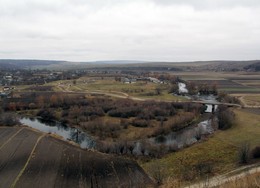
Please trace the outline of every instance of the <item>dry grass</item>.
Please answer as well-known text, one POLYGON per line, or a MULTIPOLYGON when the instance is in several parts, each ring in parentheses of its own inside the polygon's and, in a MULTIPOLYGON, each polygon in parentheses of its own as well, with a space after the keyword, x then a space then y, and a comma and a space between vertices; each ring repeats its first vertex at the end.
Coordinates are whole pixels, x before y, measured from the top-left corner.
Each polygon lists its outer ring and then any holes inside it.
POLYGON ((244 97, 244 101, 245 101, 247 105, 252 106, 260 106, 260 94, 258 95, 248 95, 244 97))
POLYGON ((218 188, 260 188, 260 172, 255 172, 257 173, 247 175, 247 176, 240 178, 236 178, 235 180, 231 180, 221 185, 215 187, 218 188))
POLYGON ((131 97, 137 97, 141 99, 161 100, 174 101, 187 101, 186 97, 178 96, 174 96, 168 93, 169 86, 165 84, 157 84, 150 82, 139 81, 135 83, 129 84, 124 83, 116 81, 110 77, 105 77, 102 79, 93 77, 87 78, 89 77, 84 77, 77 80, 75 85, 72 80, 68 81, 68 80, 57 81, 46 84, 54 87, 54 91, 61 91, 84 92, 97 92, 95 91, 114 94, 125 96, 127 95, 131 97), (161 89, 161 94, 157 95, 155 94, 158 87, 161 89))

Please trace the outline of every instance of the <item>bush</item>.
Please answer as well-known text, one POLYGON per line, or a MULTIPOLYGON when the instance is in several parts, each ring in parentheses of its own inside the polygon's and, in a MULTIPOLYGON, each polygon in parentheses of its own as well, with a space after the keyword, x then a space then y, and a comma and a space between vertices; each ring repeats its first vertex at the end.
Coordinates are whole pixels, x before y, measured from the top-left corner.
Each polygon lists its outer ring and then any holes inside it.
POLYGON ((251 153, 253 158, 260 158, 260 146, 258 146, 254 148, 251 153))
POLYGON ((165 166, 161 165, 157 163, 153 163, 153 164, 149 166, 148 171, 149 173, 154 179, 158 185, 161 185, 163 181, 166 177, 166 175, 167 175, 165 170, 166 170, 165 166))
POLYGON ((155 139, 156 142, 158 143, 162 143, 166 142, 166 137, 163 135, 158 135, 155 139))
POLYGON ((112 110, 111 109, 108 113, 109 116, 114 117, 119 117, 124 118, 135 117, 141 112, 140 108, 136 107, 126 107, 124 108, 120 108, 112 110))
POLYGON ((132 125, 136 127, 147 127, 148 125, 148 121, 140 119, 135 119, 134 121, 133 119, 132 125))
POLYGON ((37 116, 39 116, 43 118, 45 120, 55 120, 55 116, 52 114, 55 114, 48 109, 42 109, 38 111, 37 116))
POLYGON ((228 107, 221 105, 218 107, 218 111, 217 115, 219 123, 219 129, 225 130, 231 128, 233 126, 235 119, 235 115, 228 107))
POLYGON ((1 113, 0 120, 0 124, 3 126, 12 126, 20 124, 19 120, 16 114, 12 113, 3 113, 2 115, 1 113))
POLYGON ((250 147, 249 143, 244 143, 240 146, 238 154, 239 156, 238 155, 239 159, 239 163, 243 164, 247 164, 249 161, 250 147))

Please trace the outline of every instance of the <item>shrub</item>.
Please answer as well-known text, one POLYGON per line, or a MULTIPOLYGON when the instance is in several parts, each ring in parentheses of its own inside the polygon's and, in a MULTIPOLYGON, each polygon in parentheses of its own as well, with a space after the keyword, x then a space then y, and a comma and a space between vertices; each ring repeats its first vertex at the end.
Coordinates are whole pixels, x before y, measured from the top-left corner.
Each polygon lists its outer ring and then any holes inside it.
POLYGON ((158 135, 155 139, 156 142, 158 143, 162 143, 166 142, 166 137, 163 135, 158 135))
POLYGON ((135 119, 134 121, 133 119, 132 125, 136 127, 147 127, 148 125, 148 121, 140 119, 135 119))
POLYGON ((0 124, 4 126, 11 126, 18 125, 20 123, 18 119, 16 114, 12 113, 3 113, 2 115, 1 113, 0 120, 0 124))
POLYGON ((225 130, 231 128, 233 126, 235 118, 235 115, 228 107, 221 105, 218 107, 218 111, 217 115, 219 123, 219 129, 225 130))
POLYGON ((253 158, 260 158, 260 146, 258 146, 254 148, 251 153, 253 158))
POLYGON ((38 111, 37 116, 39 116, 43 118, 45 120, 54 120, 55 118, 56 117, 52 114, 54 113, 52 112, 48 109, 42 109, 38 111))
POLYGON ((248 163, 249 161, 250 147, 249 143, 244 143, 240 146, 238 154, 239 156, 238 155, 239 159, 239 163, 244 164, 248 163))
POLYGON ((161 165, 157 163, 153 163, 153 164, 149 166, 148 171, 149 173, 154 179, 158 185, 161 185, 166 176, 165 166, 161 165))

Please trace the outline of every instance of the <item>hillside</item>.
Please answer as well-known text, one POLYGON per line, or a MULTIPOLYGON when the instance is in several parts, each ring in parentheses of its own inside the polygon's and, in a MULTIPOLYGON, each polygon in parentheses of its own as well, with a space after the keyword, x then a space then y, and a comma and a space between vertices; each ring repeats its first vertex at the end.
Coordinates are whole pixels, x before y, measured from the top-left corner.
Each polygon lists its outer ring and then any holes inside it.
POLYGON ((52 65, 58 65, 64 63, 65 61, 46 60, 30 60, 26 59, 22 60, 8 59, 0 59, 0 69, 17 69, 32 68, 36 66, 42 66, 44 67, 52 65))
POLYGON ((7 127, 0 127, 0 177, 1 187, 35 187, 39 188, 54 187, 133 187, 144 185, 152 185, 152 181, 145 173, 141 167, 135 162, 124 158, 107 155, 92 151, 86 151, 60 140, 56 139, 51 136, 38 132, 36 132, 28 128, 16 127, 11 128, 7 127))

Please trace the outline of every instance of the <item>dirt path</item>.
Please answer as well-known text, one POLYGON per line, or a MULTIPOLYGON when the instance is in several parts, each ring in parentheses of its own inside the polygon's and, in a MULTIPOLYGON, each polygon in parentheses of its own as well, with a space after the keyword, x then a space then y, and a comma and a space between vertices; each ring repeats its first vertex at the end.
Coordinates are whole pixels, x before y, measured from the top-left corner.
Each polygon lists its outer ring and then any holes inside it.
POLYGON ((241 103, 244 108, 260 108, 260 105, 256 104, 257 105, 248 105, 248 104, 245 99, 245 97, 250 96, 259 96, 259 94, 231 94, 231 96, 237 97, 241 103))
MULTIPOLYGON (((177 101, 165 100, 145 98, 142 98, 131 96, 129 94, 122 92, 114 91, 110 91, 108 92, 100 90, 90 91, 74 91, 67 89, 69 88, 64 89, 64 88, 57 86, 64 92, 79 94, 97 94, 109 96, 117 98, 129 99, 139 101, 147 101, 151 100, 159 102, 175 102, 177 101)), ((221 104, 229 106, 233 106, 236 107, 241 108, 241 105, 232 103, 225 103, 217 102, 216 105, 221 105, 221 104)), ((202 104, 205 102, 201 101, 197 101, 193 100, 195 101, 187 101, 189 102, 202 104)))
POLYGON ((241 96, 237 98, 241 101, 243 107, 248 108, 260 108, 260 106, 258 105, 248 105, 245 100, 244 97, 246 96, 241 96))
POLYGON ((260 172, 260 163, 257 163, 257 164, 241 167, 235 170, 230 172, 223 175, 217 176, 206 180, 192 185, 186 186, 186 188, 207 188, 214 187, 222 185, 227 182, 234 181, 238 179, 242 178, 248 175, 253 174, 257 172, 260 172))

